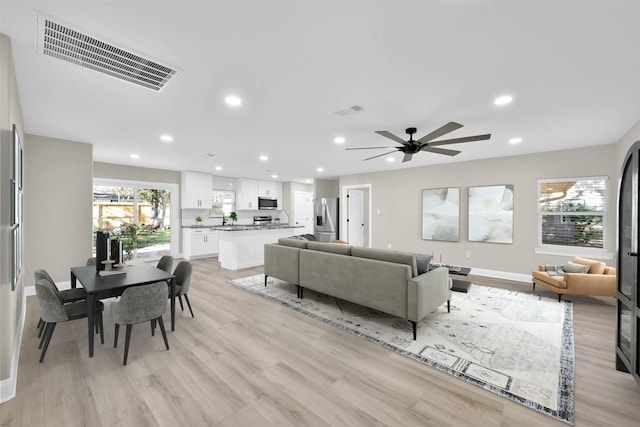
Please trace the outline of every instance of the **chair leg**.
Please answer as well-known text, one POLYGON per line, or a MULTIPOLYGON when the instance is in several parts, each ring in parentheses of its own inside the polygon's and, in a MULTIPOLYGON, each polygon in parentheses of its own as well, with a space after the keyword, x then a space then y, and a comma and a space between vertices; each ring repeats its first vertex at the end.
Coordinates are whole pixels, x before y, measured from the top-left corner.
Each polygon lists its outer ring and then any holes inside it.
POLYGON ((129 346, 132 328, 133 324, 127 324, 126 327, 125 348, 124 352, 123 365, 127 364, 129 346))
POLYGON ((185 299, 189 309, 192 316, 193 319, 194 317, 194 316, 190 302, 187 294, 184 294, 185 299))
POLYGON ((155 333, 156 319, 152 319, 150 322, 151 330, 151 335, 154 336, 155 336, 155 333))
POLYGON ((40 319, 38 325, 38 329, 39 329, 37 337, 40 339, 44 331, 45 325, 46 321, 45 323, 42 319, 40 319))
POLYGON ((104 344, 104 330, 103 321, 102 312, 98 312, 98 322, 101 344, 104 344))
POLYGON ((47 322, 45 331, 43 337, 46 337, 39 361, 39 363, 42 363, 46 354, 48 347, 56 325, 56 323, 48 323, 47 322))
POLYGON ((116 323, 115 325, 114 336, 114 348, 117 348, 118 339, 119 331, 119 327, 120 325, 116 323))
POLYGON ((167 338, 163 320, 161 316, 157 318, 164 341, 166 349, 169 350, 169 346, 167 338))
POLYGON ((178 295, 178 299, 180 304, 181 310, 182 311, 184 311, 184 309, 182 300, 181 295, 178 295))

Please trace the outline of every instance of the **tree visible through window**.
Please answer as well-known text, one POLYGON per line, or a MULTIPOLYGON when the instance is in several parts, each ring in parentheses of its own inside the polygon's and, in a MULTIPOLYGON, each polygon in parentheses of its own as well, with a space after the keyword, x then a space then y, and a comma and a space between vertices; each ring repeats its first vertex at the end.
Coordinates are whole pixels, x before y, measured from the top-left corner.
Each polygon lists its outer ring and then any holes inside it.
POLYGON ((600 249, 605 247, 604 225, 606 218, 606 178, 585 178, 546 180, 539 180, 539 244, 600 249))

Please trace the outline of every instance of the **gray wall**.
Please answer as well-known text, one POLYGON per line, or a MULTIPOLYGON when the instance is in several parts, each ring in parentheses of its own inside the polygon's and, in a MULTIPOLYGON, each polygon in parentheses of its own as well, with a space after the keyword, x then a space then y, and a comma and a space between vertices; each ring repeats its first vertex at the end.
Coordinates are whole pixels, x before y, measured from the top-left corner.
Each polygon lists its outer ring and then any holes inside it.
MULTIPOLYGON (((607 226, 609 250, 615 252, 615 225, 616 199, 619 168, 616 144, 594 147, 545 153, 413 168, 384 172, 344 176, 340 180, 340 186, 364 184, 372 184, 372 247, 386 248, 390 245, 394 249, 434 254, 437 261, 442 256, 442 262, 511 273, 528 275, 540 263, 565 263, 568 257, 564 256, 538 255, 534 253, 537 241, 537 179, 547 178, 609 176, 608 222, 607 226), (514 204, 514 244, 498 244, 467 241, 467 223, 466 219, 468 186, 511 184, 515 185, 514 204), (421 189, 444 187, 461 187, 460 241, 455 243, 421 240, 421 189)), ((607 264, 615 266, 615 260, 608 259, 607 264)))
MULTIPOLYGON (((145 168, 105 163, 95 162, 93 165, 93 176, 96 178, 102 178, 126 180, 147 182, 176 184, 180 185, 181 181, 181 172, 164 170, 149 168, 145 168)), ((179 207, 179 196, 175 202, 179 207)))
MULTIPOLYGON (((16 79, 10 38, 0 33, 0 201, 0 354, 0 403, 13 395, 15 388, 15 372, 18 359, 23 313, 26 308, 24 294, 24 268, 15 291, 11 291, 10 258, 10 248, 9 227, 11 214, 9 185, 12 137, 12 126, 16 123, 23 145, 24 141, 22 115, 16 79)), ((23 153, 27 151, 23 146, 23 153)), ((28 194, 28 189, 23 190, 28 194)))
POLYGON ((83 143, 32 135, 27 135, 26 140, 25 173, 25 232, 26 284, 32 284, 33 270, 40 268, 47 270, 55 282, 70 281, 70 266, 83 265, 92 254, 92 181, 93 174, 92 145, 83 143))
POLYGON ((313 199, 323 198, 340 197, 340 185, 339 180, 329 180, 315 179, 313 185, 313 199))

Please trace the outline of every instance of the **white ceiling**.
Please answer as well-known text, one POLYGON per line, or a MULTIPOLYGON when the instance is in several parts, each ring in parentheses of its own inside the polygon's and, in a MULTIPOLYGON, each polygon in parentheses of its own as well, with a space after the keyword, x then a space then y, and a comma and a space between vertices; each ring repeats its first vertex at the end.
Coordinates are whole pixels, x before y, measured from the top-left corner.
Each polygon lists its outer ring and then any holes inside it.
POLYGON ((301 181, 311 178, 333 178, 342 175, 614 143, 640 119, 640 2, 604 1, 274 1, 0 1, 0 31, 11 38, 26 133, 94 144, 95 161, 176 170, 196 170, 227 176, 269 179, 274 172, 283 181, 301 181), (43 12, 73 27, 183 69, 183 73, 167 89, 159 93, 35 52, 36 11, 43 12), (446 146, 463 152, 455 157, 422 152, 403 165, 401 152, 393 155, 395 162, 390 163, 383 157, 365 162, 361 160, 385 150, 345 151, 347 147, 392 146, 396 143, 373 132, 385 129, 405 138, 405 127, 418 127, 417 139, 451 120, 465 125, 446 138, 491 133, 491 140, 446 146), (243 98, 243 106, 231 109, 223 101, 230 92, 243 98), (492 101, 501 94, 512 94, 514 102, 497 108, 492 101), (359 104, 365 110, 343 117, 334 112, 359 104), (175 138, 171 143, 160 142, 159 136, 167 132, 175 138), (341 147, 332 141, 339 134, 347 141, 341 147), (516 135, 524 140, 516 146, 507 141, 516 135), (257 158, 262 154, 270 156, 266 163, 257 158), (217 155, 214 159, 203 159, 208 153, 217 155))

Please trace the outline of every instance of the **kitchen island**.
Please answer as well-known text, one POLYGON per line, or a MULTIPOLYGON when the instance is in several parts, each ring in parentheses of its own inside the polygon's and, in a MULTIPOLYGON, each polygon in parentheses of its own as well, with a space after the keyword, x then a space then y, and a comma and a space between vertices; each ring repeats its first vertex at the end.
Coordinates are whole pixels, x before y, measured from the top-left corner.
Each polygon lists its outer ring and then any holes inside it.
POLYGON ((210 229, 219 231, 218 252, 218 259, 222 267, 231 270, 235 270, 263 265, 264 263, 264 245, 267 243, 276 243, 279 238, 288 237, 296 234, 296 229, 303 228, 302 226, 296 226, 285 224, 263 226, 251 225, 235 225, 215 226, 210 229))

